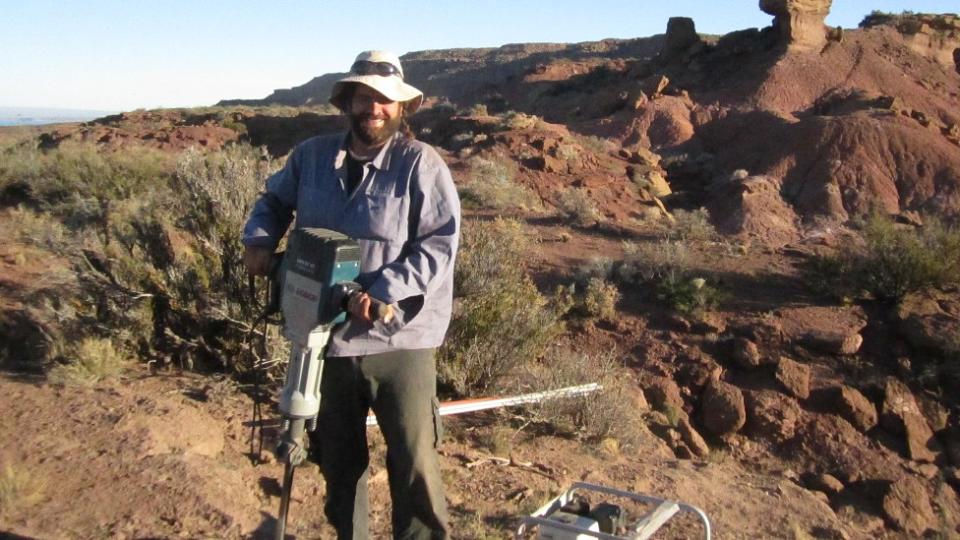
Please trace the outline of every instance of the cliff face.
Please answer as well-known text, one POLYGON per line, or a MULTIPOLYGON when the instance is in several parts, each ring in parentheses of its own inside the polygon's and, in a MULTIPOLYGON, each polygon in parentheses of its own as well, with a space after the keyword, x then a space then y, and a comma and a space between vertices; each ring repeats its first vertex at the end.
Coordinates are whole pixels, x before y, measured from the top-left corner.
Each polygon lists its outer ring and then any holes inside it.
POLYGON ((918 54, 932 59, 945 66, 954 68, 960 74, 960 17, 954 14, 908 14, 894 15, 875 12, 866 17, 860 24, 861 28, 866 28, 884 25, 896 28, 903 36, 905 42, 918 54))

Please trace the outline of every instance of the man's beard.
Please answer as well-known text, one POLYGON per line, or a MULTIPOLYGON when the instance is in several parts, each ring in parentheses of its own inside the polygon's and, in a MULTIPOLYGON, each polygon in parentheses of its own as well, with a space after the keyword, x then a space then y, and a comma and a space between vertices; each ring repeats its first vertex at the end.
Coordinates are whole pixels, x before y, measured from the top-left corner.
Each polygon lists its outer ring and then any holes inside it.
POLYGON ((387 142, 400 128, 402 120, 402 115, 398 115, 391 119, 384 117, 384 125, 377 127, 372 127, 365 124, 366 120, 373 118, 373 115, 367 114, 350 115, 350 120, 352 133, 364 144, 371 147, 379 146, 387 142))

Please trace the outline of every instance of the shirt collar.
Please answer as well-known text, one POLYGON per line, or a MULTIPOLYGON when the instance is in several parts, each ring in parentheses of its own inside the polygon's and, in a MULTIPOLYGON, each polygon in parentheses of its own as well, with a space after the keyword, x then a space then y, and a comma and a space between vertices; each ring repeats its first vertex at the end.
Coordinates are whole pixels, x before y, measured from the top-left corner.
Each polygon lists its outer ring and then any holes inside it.
MULTIPOLYGON (((392 150, 399 138, 403 136, 398 130, 384 145, 370 163, 371 165, 379 170, 389 170, 391 161, 392 150)), ((340 147, 335 160, 335 169, 340 169, 344 166, 345 160, 348 154, 349 131, 341 137, 340 147)))

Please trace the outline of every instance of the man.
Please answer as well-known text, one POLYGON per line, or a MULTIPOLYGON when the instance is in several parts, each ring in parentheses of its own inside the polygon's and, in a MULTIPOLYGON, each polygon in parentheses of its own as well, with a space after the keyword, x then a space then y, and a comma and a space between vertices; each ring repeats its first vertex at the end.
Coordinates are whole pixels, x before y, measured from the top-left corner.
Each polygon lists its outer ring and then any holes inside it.
POLYGON ((434 149, 401 133, 406 118, 422 104, 423 93, 404 82, 399 57, 386 51, 361 52, 347 76, 335 83, 329 101, 350 118, 348 133, 311 138, 295 147, 283 169, 268 180, 265 193, 258 199, 243 232, 244 261, 252 275, 266 274, 271 256, 295 213, 297 227, 320 227, 335 230, 358 240, 362 252, 359 282, 364 291, 349 302, 349 319, 333 331, 322 376, 319 426, 311 440, 327 484, 326 515, 341 539, 367 538, 367 497, 368 457, 365 418, 372 407, 386 441, 394 538, 449 538, 448 518, 436 448, 442 433, 437 409, 435 352, 448 328, 452 306, 453 266, 458 244, 460 205, 450 172, 434 149), (372 298, 389 305, 392 311, 380 321, 371 316, 372 298))

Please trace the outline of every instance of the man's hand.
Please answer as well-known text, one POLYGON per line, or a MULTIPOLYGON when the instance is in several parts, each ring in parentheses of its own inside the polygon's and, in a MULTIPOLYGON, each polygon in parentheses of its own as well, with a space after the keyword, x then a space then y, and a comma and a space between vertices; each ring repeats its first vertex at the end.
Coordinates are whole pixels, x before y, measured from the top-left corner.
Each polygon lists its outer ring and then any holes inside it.
POLYGON ((378 319, 385 323, 389 323, 393 317, 393 306, 379 301, 370 296, 366 293, 359 292, 352 295, 348 302, 348 310, 351 316, 358 319, 371 324, 378 319), (382 311, 378 316, 377 309, 374 309, 374 301, 381 307, 382 311))
POLYGON ((274 250, 269 248, 249 246, 245 246, 243 258, 243 262, 246 267, 249 274, 255 276, 264 276, 268 274, 271 267, 274 250))

